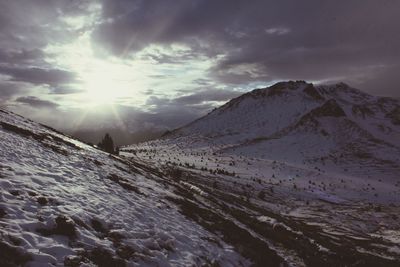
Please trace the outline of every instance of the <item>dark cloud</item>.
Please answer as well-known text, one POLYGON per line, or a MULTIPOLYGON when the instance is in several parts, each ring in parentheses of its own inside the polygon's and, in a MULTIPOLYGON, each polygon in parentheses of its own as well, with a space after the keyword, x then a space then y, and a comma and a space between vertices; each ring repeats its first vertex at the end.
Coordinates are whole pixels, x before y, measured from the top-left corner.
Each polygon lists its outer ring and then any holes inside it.
POLYGON ((46 69, 33 67, 31 68, 9 67, 5 66, 0 66, 0 73, 7 75, 11 77, 11 81, 21 82, 25 82, 37 85, 43 84, 52 85, 57 85, 72 82, 76 80, 76 75, 73 73, 68 71, 57 69, 46 69))
POLYGON ((196 88, 197 92, 184 95, 185 96, 178 96, 174 98, 159 97, 153 96, 149 97, 147 101, 146 105, 150 105, 159 107, 166 106, 175 106, 179 107, 184 106, 191 106, 203 104, 209 102, 216 102, 227 101, 243 93, 243 92, 232 91, 228 90, 214 89, 197 89, 196 88))
POLYGON ((38 98, 34 96, 27 96, 23 97, 19 97, 14 101, 21 103, 27 104, 33 107, 38 108, 57 108, 59 105, 56 103, 38 98))
POLYGON ((371 66, 370 68, 366 68, 364 72, 360 78, 356 76, 352 79, 349 79, 349 84, 356 88, 361 88, 367 92, 373 94, 384 96, 395 96, 400 97, 399 72, 400 74, 400 64, 395 65, 387 66, 371 66))
MULTIPOLYGON (((66 15, 76 16, 77 15, 83 15, 88 13, 88 6, 94 1, 86 0, 71 0, 67 1, 59 0, 33 0, 29 1, 0 1, 0 100, 4 102, 24 94, 36 94, 36 85, 44 85, 49 89, 49 93, 65 94, 73 91, 66 85, 77 80, 74 73, 60 69, 54 66, 56 55, 46 51, 47 45, 68 43, 75 39, 80 34, 74 30, 68 27, 63 20, 66 15)), ((21 98, 20 100, 26 100, 30 101, 35 105, 46 104, 46 102, 33 102, 37 99, 27 99, 21 98)))
MULTIPOLYGON (((302 1, 290 0, 277 1, 267 0, 239 1, 222 0, 218 1, 204 0, 185 1, 181 0, 150 1, 116 0, 103 0, 103 22, 94 33, 94 39, 117 55, 124 55, 128 52, 137 52, 151 44, 168 45, 174 43, 183 43, 193 48, 190 57, 201 54, 211 57, 218 54, 225 54, 225 58, 210 70, 210 76, 220 82, 228 84, 244 84, 254 81, 266 81, 286 79, 328 80, 336 76, 345 81, 353 81, 375 65, 385 65, 390 73, 390 66, 400 61, 400 38, 398 33, 400 2, 388 0, 379 1, 369 0, 358 0, 342 2, 319 0, 302 1)), ((388 94, 399 95, 398 89, 394 87, 384 91, 388 94)), ((155 58, 161 62, 174 62, 172 57, 155 58)), ((385 84, 385 73, 381 72, 381 77, 377 77, 381 84, 385 84)), ((373 93, 381 93, 378 87, 373 93)))
POLYGON ((26 89, 21 87, 14 83, 6 82, 0 82, 0 104, 2 104, 9 100, 13 98, 13 96, 20 94, 26 91, 26 89))
POLYGON ((36 61, 37 60, 41 60, 44 56, 44 55, 43 51, 39 49, 27 50, 24 49, 16 51, 14 50, 4 50, 0 49, 0 63, 13 64, 32 63, 36 61))
POLYGON ((138 51, 150 44, 154 43, 169 44, 176 42, 184 42, 190 43, 192 47, 197 46, 198 49, 206 49, 200 45, 199 38, 203 38, 210 45, 210 38, 214 37, 215 33, 225 30, 225 25, 237 15, 241 14, 240 9, 247 9, 248 3, 244 1, 236 1, 233 3, 230 1, 195 1, 175 0, 157 1, 151 0, 149 1, 103 0, 103 22, 94 34, 94 38, 118 55, 128 51, 138 51))
POLYGON ((0 96, 7 97, 17 94, 20 90, 18 86, 16 84, 12 83, 3 82, 1 83, 0 84, 0 96))
POLYGON ((84 90, 79 88, 76 88, 70 85, 59 85, 57 86, 53 86, 49 88, 49 92, 50 94, 61 95, 73 94, 80 93, 84 92, 84 90))
POLYGON ((211 79, 207 78, 200 78, 195 80, 194 79, 193 83, 201 86, 208 86, 214 82, 211 79))
POLYGON ((22 3, 18 1, 0 1, 0 44, 1 48, 20 50, 24 49, 28 50, 37 49, 41 49, 51 42, 61 42, 67 40, 72 37, 72 33, 65 27, 62 32, 56 29, 60 26, 59 21, 63 14, 62 10, 66 9, 78 1, 46 0, 33 0, 31 1, 25 1, 22 3))
POLYGON ((209 102, 216 101, 216 102, 227 101, 241 94, 243 94, 243 92, 232 91, 228 90, 210 89, 202 89, 197 92, 187 95, 179 97, 173 99, 173 103, 179 105, 188 105, 201 104, 205 102, 209 102))

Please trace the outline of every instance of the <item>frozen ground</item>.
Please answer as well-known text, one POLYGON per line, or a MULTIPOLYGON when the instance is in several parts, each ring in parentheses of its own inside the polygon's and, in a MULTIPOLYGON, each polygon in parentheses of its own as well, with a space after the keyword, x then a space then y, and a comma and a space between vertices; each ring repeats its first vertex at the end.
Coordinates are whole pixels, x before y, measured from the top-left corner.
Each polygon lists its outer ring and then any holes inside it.
POLYGON ((174 201, 181 205, 182 213, 190 217, 206 228, 217 233, 222 232, 226 241, 241 250, 249 249, 257 254, 250 256, 246 254, 241 255, 253 259, 257 266, 265 266, 261 262, 271 262, 271 266, 278 266, 282 261, 292 266, 395 266, 400 265, 400 225, 399 221, 400 207, 400 182, 393 184, 393 178, 385 179, 384 173, 360 173, 358 167, 343 173, 329 172, 329 166, 310 167, 290 164, 282 161, 225 154, 219 154, 219 147, 203 149, 184 148, 184 144, 169 140, 160 140, 124 148, 121 154, 125 157, 146 162, 145 164, 166 170, 187 195, 184 199, 174 201), (262 243, 242 237, 237 240, 229 240, 232 236, 237 235, 238 229, 222 230, 213 220, 219 221, 223 219, 234 224, 253 237, 257 237, 262 243), (261 259, 256 256, 261 255, 268 255, 261 259), (266 253, 263 249, 271 250, 266 253), (268 261, 268 257, 275 260, 268 261))
MULTIPOLYGON (((168 171, 181 186, 190 192, 185 200, 175 201, 182 206, 182 212, 205 227, 221 232, 218 226, 209 223, 209 217, 217 216, 228 220, 263 243, 260 247, 271 249, 269 256, 263 259, 252 256, 252 260, 261 266, 263 261, 279 266, 281 261, 296 266, 400 266, 400 219, 400 104, 398 100, 371 96, 343 84, 317 87, 300 81, 279 83, 269 88, 255 90, 230 101, 202 118, 167 134, 162 139, 123 148, 122 155, 168 171), (194 206, 204 207, 213 212, 213 216, 194 206)), ((225 238, 242 252, 245 248, 257 251, 257 241, 242 239, 249 245, 225 238)), ((241 253, 246 257, 251 258, 247 253, 241 253)), ((260 251, 256 255, 269 253, 260 251)))
POLYGON ((0 110, 0 239, 0 266, 15 266, 19 265, 34 266, 94 266, 210 266, 218 264, 222 266, 248 266, 251 262, 239 254, 234 247, 181 213, 178 205, 168 199, 180 199, 166 179, 161 180, 163 175, 140 163, 112 156, 17 115, 0 110))

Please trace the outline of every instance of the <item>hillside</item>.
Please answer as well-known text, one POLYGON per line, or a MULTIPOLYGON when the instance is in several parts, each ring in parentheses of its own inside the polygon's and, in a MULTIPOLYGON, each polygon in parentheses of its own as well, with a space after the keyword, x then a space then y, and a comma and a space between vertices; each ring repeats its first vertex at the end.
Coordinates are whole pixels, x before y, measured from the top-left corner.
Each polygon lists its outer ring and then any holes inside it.
MULTIPOLYGON (((230 101, 221 107, 216 109, 204 117, 172 132, 167 138, 173 138, 189 136, 196 136, 217 144, 226 144, 248 149, 255 145, 262 146, 262 150, 266 152, 270 150, 269 143, 273 146, 278 146, 281 151, 295 152, 296 149, 289 148, 294 140, 306 139, 298 149, 306 150, 309 157, 320 157, 319 151, 312 148, 317 145, 326 149, 325 154, 338 153, 347 146, 357 143, 365 145, 364 151, 355 150, 353 154, 370 153, 377 148, 390 149, 377 157, 399 153, 400 143, 400 101, 395 99, 371 96, 344 84, 340 84, 329 86, 317 86, 301 81, 295 82, 281 82, 267 88, 254 90, 230 101), (279 140, 280 145, 274 145, 275 140, 279 140)), ((271 155, 257 153, 262 157, 271 158, 271 155)), ((387 157, 388 161, 393 160, 387 157)))
POLYGON ((301 81, 295 82, 281 82, 267 88, 254 90, 230 101, 207 115, 175 131, 164 137, 164 143, 172 142, 196 149, 210 149, 215 153, 282 161, 295 165, 310 167, 318 167, 336 173, 351 173, 359 175, 359 168, 363 168, 364 174, 367 170, 372 174, 384 174, 385 178, 396 179, 400 170, 400 101, 396 99, 372 96, 343 84, 327 86, 317 86, 301 81))
MULTIPOLYGON (((303 82, 283 82, 264 89, 257 89, 232 100, 203 117, 166 135, 162 139, 124 147, 121 154, 128 158, 139 159, 159 168, 168 168, 180 176, 176 178, 180 183, 192 187, 191 201, 199 201, 205 206, 210 207, 224 218, 228 218, 265 242, 264 246, 271 248, 286 263, 293 266, 397 266, 400 250, 400 227, 397 213, 400 206, 400 171, 399 128, 398 119, 399 101, 395 99, 374 97, 343 84, 328 86, 316 86, 303 82)), ((205 227, 216 227, 204 213, 198 211, 189 215, 205 227)), ((264 266, 268 259, 257 259, 255 266, 264 266)), ((279 266, 279 262, 271 262, 271 266, 279 266)))
POLYGON ((80 264, 104 266, 200 266, 218 262, 224 266, 245 266, 249 263, 229 245, 225 243, 217 236, 209 232, 181 214, 177 205, 167 199, 179 198, 164 175, 138 162, 130 161, 103 152, 46 127, 7 111, 0 109, 0 233, 0 266, 80 266, 80 264))
POLYGON ((400 246, 400 195, 398 139, 398 104, 397 100, 372 97, 343 85, 332 87, 317 87, 301 82, 289 82, 254 91, 235 99, 204 117, 158 140, 123 147, 119 156, 108 154, 61 133, 5 110, 0 110, 0 233, 0 266, 267 266, 399 266, 400 246))

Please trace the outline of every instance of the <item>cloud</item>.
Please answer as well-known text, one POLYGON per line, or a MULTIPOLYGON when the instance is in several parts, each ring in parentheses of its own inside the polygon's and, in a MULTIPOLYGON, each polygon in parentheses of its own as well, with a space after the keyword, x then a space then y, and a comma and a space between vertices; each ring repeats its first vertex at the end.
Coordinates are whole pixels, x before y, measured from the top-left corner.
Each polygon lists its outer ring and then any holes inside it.
POLYGON ((65 95, 72 94, 80 93, 84 92, 84 90, 79 88, 76 88, 70 85, 57 85, 55 86, 51 86, 49 89, 49 94, 61 95, 65 95))
POLYGON ((201 104, 205 102, 216 102, 227 101, 243 93, 243 92, 232 91, 228 90, 212 89, 202 89, 197 92, 183 96, 178 97, 172 100, 173 104, 177 104, 178 106, 183 105, 190 105, 201 104))
POLYGON ((283 35, 288 34, 291 30, 289 28, 283 27, 273 27, 275 28, 271 28, 265 29, 265 31, 267 34, 278 35, 283 35))
MULTIPOLYGON (((17 96, 28 91, 32 94, 36 95, 38 86, 44 85, 44 87, 49 89, 49 93, 65 94, 74 91, 71 87, 72 83, 76 81, 76 74, 70 71, 59 68, 60 63, 57 59, 58 55, 52 53, 47 49, 49 45, 62 45, 70 42, 79 37, 81 33, 67 23, 67 19, 71 19, 87 15, 91 12, 89 7, 93 5, 94 1, 86 0, 72 0, 68 1, 58 0, 32 0, 23 2, 15 1, 0 1, 0 100, 5 101, 10 100, 11 96, 17 96)), ((42 90, 42 95, 46 92, 42 90)))
POLYGON ((19 93, 23 91, 23 89, 18 86, 14 83, 4 82, 0 82, 0 99, 5 100, 9 99, 10 97, 19 93))
POLYGON ((8 50, 0 49, 0 63, 13 64, 32 63, 36 61, 37 60, 41 60, 44 56, 44 54, 42 50, 38 49, 26 50, 27 49, 15 50, 8 50))
POLYGON ((388 65, 374 65, 366 66, 363 73, 358 76, 354 74, 354 77, 348 78, 348 83, 353 87, 357 88, 361 88, 370 94, 374 94, 382 96, 395 96, 400 97, 399 73, 400 73, 400 64, 388 65))
POLYGON ((76 2, 83 2, 74 0, 70 1, 53 0, 33 0, 21 2, 16 1, 1 1, 0 6, 0 47, 9 50, 31 50, 45 48, 49 43, 56 42, 62 42, 71 38, 76 34, 62 23, 61 19, 68 9, 69 14, 78 13, 80 9, 76 2))
POLYGON ((23 97, 19 97, 14 101, 21 103, 26 104, 35 108, 56 108, 59 106, 58 104, 47 100, 43 100, 34 96, 27 96, 23 97))
POLYGON ((197 89, 197 92, 191 93, 188 94, 187 91, 182 91, 187 94, 182 96, 177 96, 173 98, 150 96, 145 104, 147 105, 159 107, 168 106, 178 107, 179 108, 183 106, 193 106, 203 104, 210 102, 220 102, 227 101, 243 93, 244 92, 208 88, 210 89, 197 89))
MULTIPOLYGON (((175 0, 156 1, 112 0, 103 0, 103 19, 93 34, 93 38, 102 46, 118 56, 137 52, 152 44, 168 46, 177 43, 184 44, 191 48, 191 55, 204 55, 212 59, 217 55, 222 55, 222 59, 211 69, 210 74, 217 82, 240 85, 256 81, 267 81, 285 79, 304 79, 313 81, 328 80, 333 77, 341 77, 345 81, 353 80, 367 70, 366 66, 381 64, 390 65, 400 61, 400 38, 397 32, 400 19, 396 11, 400 9, 400 2, 387 0, 378 2, 371 0, 362 1, 358 0, 345 2, 312 0, 308 1, 284 0, 279 2, 270 0, 238 1, 222 0, 218 1, 204 0, 185 1, 175 0), (239 71, 247 68, 249 71, 239 71)), ((161 62, 172 62, 174 57, 156 58, 161 62)), ((388 93, 399 95, 397 88, 392 88, 388 93)), ((380 81, 385 84, 383 72, 380 81)), ((380 93, 378 87, 373 93, 380 93)))
POLYGON ((43 84, 52 85, 56 85, 68 83, 72 82, 76 80, 76 75, 73 73, 68 71, 57 69, 46 69, 34 67, 30 68, 10 67, 4 66, 0 66, 0 73, 7 75, 11 77, 11 81, 21 82, 25 82, 37 85, 43 84))

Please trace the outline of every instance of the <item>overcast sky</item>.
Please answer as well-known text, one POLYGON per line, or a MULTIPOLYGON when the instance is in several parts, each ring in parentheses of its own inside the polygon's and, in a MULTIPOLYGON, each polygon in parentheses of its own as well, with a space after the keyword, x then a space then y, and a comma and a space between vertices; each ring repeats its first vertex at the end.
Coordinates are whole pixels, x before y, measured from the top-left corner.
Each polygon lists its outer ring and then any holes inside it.
POLYGON ((372 94, 399 97, 400 51, 400 0, 351 0, 347 1, 321 0, 141 0, 22 0, 16 1, 0 0, 0 105, 58 128, 108 127, 110 122, 132 131, 149 127, 176 127, 206 113, 216 106, 248 90, 269 85, 279 80, 304 80, 317 83, 333 83, 341 81, 372 94))

